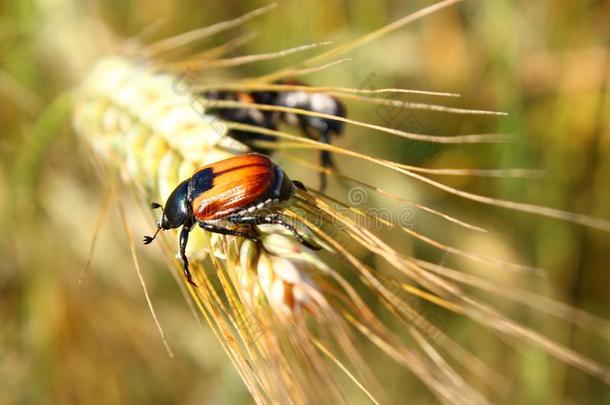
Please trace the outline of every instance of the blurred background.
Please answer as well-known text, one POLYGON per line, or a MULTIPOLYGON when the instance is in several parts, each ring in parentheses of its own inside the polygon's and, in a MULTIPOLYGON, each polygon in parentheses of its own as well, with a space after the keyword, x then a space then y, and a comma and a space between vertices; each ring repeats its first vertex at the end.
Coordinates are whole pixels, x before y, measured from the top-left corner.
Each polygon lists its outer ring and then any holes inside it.
MULTIPOLYGON (((155 248, 138 251, 151 296, 176 357, 170 360, 155 329, 130 259, 129 242, 114 205, 109 207, 90 268, 80 284, 78 279, 87 262, 97 217, 106 204, 103 187, 69 122, 70 105, 61 95, 78 84, 96 61, 115 50, 119 43, 157 22, 156 39, 235 17, 267 3, 259 1, 160 0, 156 2, 136 1, 17 0, 0 3, 0 404, 89 403, 251 403, 250 397, 212 334, 197 320, 155 248)), ((422 20, 350 54, 352 61, 305 78, 311 84, 364 88, 400 87, 460 93, 462 98, 439 101, 455 106, 506 111, 509 117, 496 118, 381 109, 361 103, 347 103, 351 116, 388 127, 433 134, 514 133, 517 143, 444 148, 404 141, 350 126, 338 144, 377 156, 429 167, 501 168, 522 167, 545 170, 544 179, 440 178, 449 185, 490 196, 544 205, 610 219, 610 1, 494 1, 468 0, 422 20)), ((414 229, 440 240, 481 254, 517 261, 548 270, 545 278, 520 276, 467 263, 468 271, 491 278, 501 285, 518 285, 610 319, 610 238, 603 232, 460 200, 375 169, 364 170, 355 162, 338 158, 339 168, 372 183, 495 230, 484 236, 441 227, 416 214, 413 220, 414 229)), ((329 40, 337 44, 353 39, 427 5, 430 1, 368 0, 282 0, 275 10, 237 31, 259 33, 240 53, 258 53, 329 40)), ((601 403, 610 401, 610 388, 518 341, 501 343, 472 322, 440 314, 445 331, 506 374, 512 384, 506 403, 601 403)), ((523 322, 601 362, 610 363, 610 354, 605 342, 552 319, 503 302, 489 294, 484 298, 523 322)), ((387 388, 393 397, 431 399, 408 375, 388 375, 387 388)), ((301 59, 301 55, 213 73, 235 77, 267 73, 301 59)), ((150 227, 136 207, 126 206, 137 242, 150 227)), ((457 266, 465 263, 416 244, 412 250, 421 257, 457 266)), ((288 172, 315 185, 316 175, 287 161, 288 172)), ((349 187, 334 180, 329 193, 344 200, 349 187)), ((205 43, 212 46, 232 38, 229 34, 205 43)), ((381 206, 388 202, 371 194, 371 204, 381 206)), ((438 98, 404 97, 408 100, 439 102, 438 98)))

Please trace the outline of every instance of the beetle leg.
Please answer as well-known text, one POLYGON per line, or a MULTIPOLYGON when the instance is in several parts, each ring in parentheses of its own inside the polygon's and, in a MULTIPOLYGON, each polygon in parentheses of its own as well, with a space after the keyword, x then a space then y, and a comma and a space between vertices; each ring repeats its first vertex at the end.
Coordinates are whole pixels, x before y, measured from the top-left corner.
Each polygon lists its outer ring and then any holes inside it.
POLYGON ((258 238, 252 235, 243 232, 222 227, 204 222, 199 222, 199 226, 205 230, 211 232, 226 235, 237 236, 245 238, 257 243, 260 242, 258 238))
POLYGON ((302 237, 298 232, 295 226, 287 222, 283 216, 278 214, 272 214, 274 215, 256 216, 239 216, 231 217, 229 220, 237 224, 252 225, 270 224, 283 226, 286 229, 292 232, 297 240, 308 248, 315 250, 321 250, 320 246, 311 243, 302 237))
POLYGON ((194 286, 198 287, 196 283, 192 279, 191 274, 189 270, 189 264, 188 259, 185 252, 188 241, 189 234, 192 226, 184 225, 181 231, 180 236, 180 255, 182 259, 183 263, 183 271, 186 278, 189 283, 194 286))
MULTIPOLYGON (((320 153, 320 163, 323 169, 335 169, 335 165, 332 156, 331 152, 328 150, 322 150, 320 153)), ((326 188, 327 184, 327 174, 325 170, 320 173, 320 191, 324 192, 326 188)), ((322 131, 320 134, 320 142, 327 144, 330 144, 330 135, 329 131, 322 131)))
POLYGON ((302 190, 306 192, 307 190, 305 186, 301 181, 295 180, 294 179, 293 183, 297 188, 302 190))
MULTIPOLYGON (((318 127, 312 127, 308 121, 301 121, 301 129, 307 138, 313 139, 325 144, 330 145, 331 130, 328 129, 326 125, 318 127)), ((335 166, 331 152, 328 150, 324 149, 320 151, 320 165, 325 170, 320 172, 320 191, 324 192, 327 186, 327 176, 326 169, 335 169, 335 166)))

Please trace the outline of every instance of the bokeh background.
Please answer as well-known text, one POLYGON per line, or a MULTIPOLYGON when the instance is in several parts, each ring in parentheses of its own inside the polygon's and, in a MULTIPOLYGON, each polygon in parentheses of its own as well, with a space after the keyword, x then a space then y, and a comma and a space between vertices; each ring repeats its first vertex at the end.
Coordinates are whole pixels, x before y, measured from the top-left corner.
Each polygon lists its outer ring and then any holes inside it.
MULTIPOLYGON (((89 403, 251 403, 250 397, 214 337, 194 315, 156 249, 138 250, 151 296, 176 357, 169 359, 153 324, 129 255, 129 242, 113 204, 109 207, 88 274, 78 282, 86 263, 97 218, 105 206, 104 187, 95 174, 86 152, 70 127, 68 102, 60 95, 76 86, 93 64, 125 39, 158 22, 155 39, 237 16, 267 3, 256 1, 131 1, 19 0, 0 3, 0 404, 89 403)), ((378 156, 423 166, 490 168, 528 167, 545 170, 544 179, 506 179, 446 178, 448 184, 482 194, 545 205, 610 219, 610 1, 495 1, 467 0, 353 52, 352 61, 306 78, 310 83, 363 88, 400 87, 457 92, 462 98, 442 101, 460 107, 494 109, 509 112, 507 118, 474 117, 412 111, 390 112, 360 103, 348 103, 350 116, 408 131, 442 134, 498 132, 514 134, 518 141, 510 144, 443 148, 418 144, 351 127, 338 144, 378 156)), ((339 159, 340 168, 365 180, 495 229, 490 236, 473 235, 414 216, 414 228, 438 239, 486 255, 524 262, 547 270, 546 278, 511 274, 467 263, 469 271, 487 276, 501 285, 520 285, 610 319, 610 238, 603 232, 458 200, 375 169, 364 170, 355 162, 339 159)), ((258 53, 329 40, 341 44, 431 3, 427 1, 370 0, 281 0, 275 10, 238 31, 259 33, 241 52, 258 53)), ((601 403, 610 401, 610 387, 567 367, 519 341, 501 343, 473 323, 439 313, 445 331, 506 373, 512 384, 506 403, 601 403)), ((551 337, 600 361, 610 363, 608 344, 565 324, 507 304, 491 294, 484 298, 551 337)), ((393 397, 432 400, 408 375, 387 372, 386 384, 393 397)), ((266 73, 299 60, 297 56, 210 74, 236 77, 266 73)), ((137 240, 150 226, 138 207, 125 206, 137 240)), ((465 263, 415 244, 412 251, 420 256, 458 266, 465 263)), ((287 161, 288 172, 315 184, 316 175, 287 161)), ((349 187, 334 181, 331 193, 344 200, 349 187)), ((369 203, 382 206, 388 202, 371 194, 369 203)), ((224 35, 205 44, 216 45, 232 36, 224 35)), ((419 96, 418 101, 440 101, 419 96)))

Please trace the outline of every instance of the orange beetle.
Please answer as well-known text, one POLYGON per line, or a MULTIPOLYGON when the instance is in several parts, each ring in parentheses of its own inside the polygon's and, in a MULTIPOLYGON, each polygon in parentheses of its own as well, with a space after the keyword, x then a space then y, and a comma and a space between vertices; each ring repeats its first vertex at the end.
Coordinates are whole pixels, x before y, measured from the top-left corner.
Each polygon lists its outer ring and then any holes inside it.
MULTIPOLYGON (((188 260, 185 253, 189 233, 195 224, 210 232, 243 237, 258 243, 257 236, 234 229, 227 228, 226 225, 246 225, 275 224, 280 225, 291 231, 300 242, 313 249, 321 249, 303 238, 292 224, 286 222, 285 217, 277 211, 278 205, 291 199, 296 191, 296 187, 305 188, 300 182, 290 180, 283 170, 273 163, 267 156, 256 153, 249 153, 217 162, 200 168, 189 178, 180 183, 168 198, 154 236, 145 236, 144 243, 148 244, 152 242, 160 231, 182 227, 180 235, 180 254, 183 261, 184 274, 188 282, 196 286, 190 274, 188 260)), ((151 203, 152 208, 163 208, 159 203, 151 203)))

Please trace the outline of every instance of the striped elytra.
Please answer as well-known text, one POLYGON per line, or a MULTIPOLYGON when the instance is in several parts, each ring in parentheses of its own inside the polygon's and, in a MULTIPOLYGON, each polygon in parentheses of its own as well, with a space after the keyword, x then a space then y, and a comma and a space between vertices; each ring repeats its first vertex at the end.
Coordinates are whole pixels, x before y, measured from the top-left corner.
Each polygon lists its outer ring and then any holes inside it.
POLYGON ((232 214, 256 210, 270 205, 274 202, 286 201, 290 199, 294 193, 294 187, 284 172, 265 155, 252 153, 231 158, 202 167, 191 177, 189 190, 191 196, 194 216, 201 221, 208 221, 221 219, 232 214))

